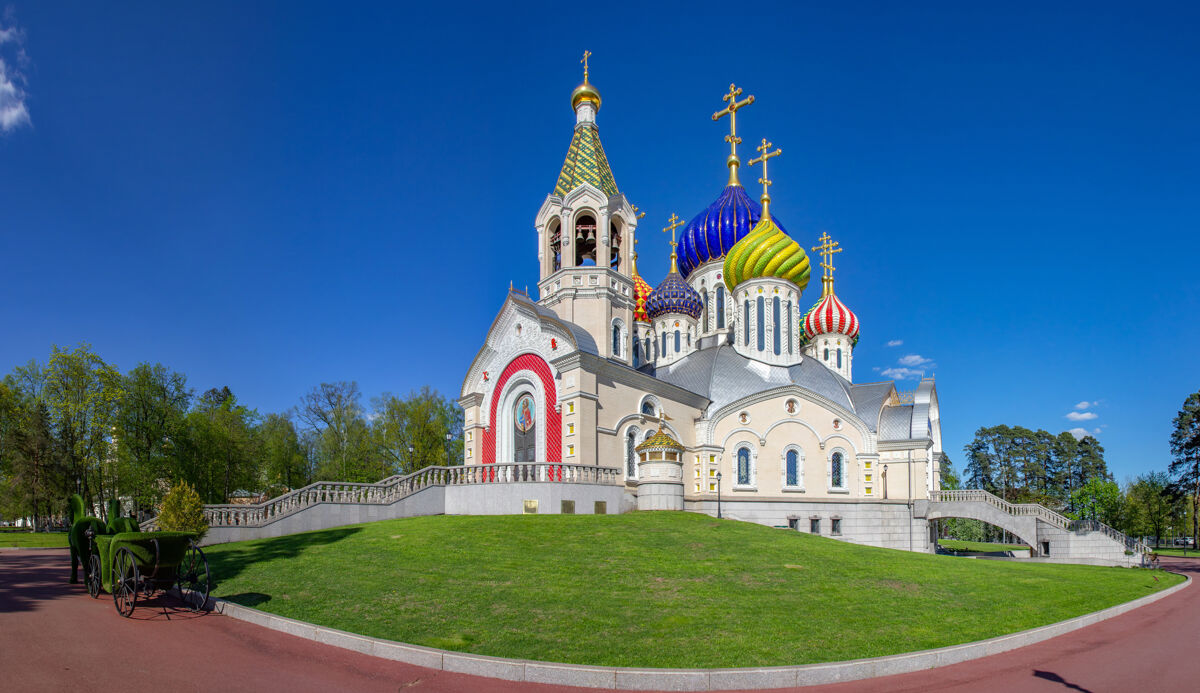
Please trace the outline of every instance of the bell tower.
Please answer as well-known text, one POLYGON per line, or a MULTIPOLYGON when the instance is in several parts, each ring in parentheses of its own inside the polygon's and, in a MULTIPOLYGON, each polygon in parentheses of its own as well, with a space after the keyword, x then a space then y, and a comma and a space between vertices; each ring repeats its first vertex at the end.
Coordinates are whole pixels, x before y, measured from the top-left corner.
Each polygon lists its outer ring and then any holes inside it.
POLYGON ((539 303, 561 317, 586 329, 595 339, 600 355, 633 365, 632 339, 636 296, 633 277, 634 234, 640 217, 618 188, 600 140, 596 117, 601 104, 600 92, 589 82, 589 51, 584 51, 582 62, 584 70, 583 82, 572 92, 571 103, 576 119, 573 136, 553 191, 547 196, 534 220, 538 238, 539 282, 539 303))

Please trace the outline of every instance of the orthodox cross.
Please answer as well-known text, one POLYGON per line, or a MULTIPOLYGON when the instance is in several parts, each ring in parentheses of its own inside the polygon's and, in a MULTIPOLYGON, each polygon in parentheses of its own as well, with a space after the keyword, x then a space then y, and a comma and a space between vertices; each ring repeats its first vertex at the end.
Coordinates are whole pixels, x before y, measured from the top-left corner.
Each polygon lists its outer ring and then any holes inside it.
POLYGON ((670 244, 672 248, 671 259, 671 272, 677 272, 677 256, 676 251, 677 243, 675 237, 675 229, 684 225, 685 222, 678 218, 673 212, 669 220, 669 225, 663 228, 663 232, 671 231, 672 239, 670 244))
POLYGON ((581 62, 584 66, 584 82, 587 83, 589 74, 588 59, 592 54, 589 50, 585 50, 581 62))
POLYGON ((731 143, 731 154, 727 161, 730 171, 729 185, 739 185, 737 170, 740 161, 737 156, 736 146, 743 141, 736 134, 736 111, 755 102, 755 98, 752 94, 739 102, 736 98, 742 94, 742 90, 731 83, 729 93, 723 96, 723 100, 727 103, 726 107, 712 115, 713 122, 728 114, 730 118, 730 134, 725 137, 725 141, 731 143))
POLYGON ((639 220, 645 216, 645 212, 640 212, 638 207, 635 205, 631 205, 631 207, 636 216, 634 217, 639 220))
POLYGON ((779 147, 773 152, 769 150, 774 144, 763 138, 760 146, 755 149, 762 154, 748 163, 752 166, 761 163, 763 167, 762 176, 757 181, 763 185, 762 206, 763 204, 762 218, 769 218, 768 207, 771 200, 768 189, 772 182, 768 177, 768 159, 781 155, 782 151, 779 147))
POLYGON ((833 254, 842 252, 838 242, 832 240, 827 232, 823 232, 819 240, 820 244, 812 248, 813 251, 817 251, 822 257, 821 267, 825 270, 822 278, 823 290, 823 296, 832 293, 833 273, 835 268, 832 263, 833 254))

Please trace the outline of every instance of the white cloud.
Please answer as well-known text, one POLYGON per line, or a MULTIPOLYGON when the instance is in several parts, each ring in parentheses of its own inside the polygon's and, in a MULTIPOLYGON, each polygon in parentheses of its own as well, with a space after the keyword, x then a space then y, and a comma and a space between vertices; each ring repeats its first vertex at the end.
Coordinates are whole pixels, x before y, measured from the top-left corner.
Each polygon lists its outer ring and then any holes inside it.
POLYGON ((915 369, 903 367, 895 367, 886 369, 881 372, 883 376, 897 380, 917 380, 924 376, 925 372, 923 369, 915 369))
POLYGON ((894 347, 903 345, 903 340, 897 339, 895 340, 889 340, 886 344, 887 347, 894 347))
POLYGON ((1072 421, 1085 421, 1094 419, 1099 416, 1093 412, 1081 412, 1073 411, 1066 414, 1066 418, 1072 421))
POLYGON ((913 367, 925 365, 931 363, 933 359, 926 358, 916 354, 909 354, 902 357, 898 360, 898 363, 903 366, 913 367))
MULTIPOLYGON (((9 44, 14 48, 0 52, 0 132, 8 133, 23 125, 29 125, 31 121, 26 101, 27 97, 25 90, 27 80, 21 68, 29 62, 23 48, 23 32, 14 25, 7 26, 0 25, 0 49, 9 44)), ((11 11, 5 14, 5 21, 11 22, 11 11)))
POLYGON ((1068 432, 1078 440, 1079 440, 1087 436, 1092 436, 1094 437, 1100 435, 1102 429, 1098 428, 1089 431, 1084 428, 1077 427, 1069 430, 1068 432))
POLYGON ((1084 400, 1073 406, 1077 410, 1084 410, 1095 406, 1099 404, 1099 402, 1091 402, 1084 400))

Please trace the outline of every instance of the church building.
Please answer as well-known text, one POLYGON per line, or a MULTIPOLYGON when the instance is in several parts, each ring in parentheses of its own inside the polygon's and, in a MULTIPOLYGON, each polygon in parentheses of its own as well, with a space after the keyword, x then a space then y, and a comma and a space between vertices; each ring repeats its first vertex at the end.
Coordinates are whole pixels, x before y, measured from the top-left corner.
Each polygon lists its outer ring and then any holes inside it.
POLYGON ((763 137, 751 165, 761 165, 762 194, 756 202, 740 182, 738 116, 756 99, 732 85, 712 119, 728 121, 727 181, 712 203, 685 223, 672 214, 670 272, 653 286, 638 273, 636 245, 641 215, 620 189, 601 143, 597 119, 602 95, 589 81, 585 52, 583 81, 570 96, 576 119, 565 159, 552 188, 534 217, 539 275, 536 298, 511 288, 464 379, 459 402, 464 411, 464 465, 541 464, 617 469, 625 487, 620 507, 596 506, 606 512, 665 509, 686 510, 810 532, 863 544, 921 551, 933 550, 926 520, 914 520, 912 506, 938 487, 942 452, 938 401, 933 379, 922 380, 914 392, 900 392, 893 382, 854 383, 854 350, 861 334, 858 316, 835 293, 833 257, 843 249, 826 233, 789 232, 770 209, 768 162, 781 152, 763 137), (820 294, 805 296, 815 266, 808 252, 819 254, 820 294))

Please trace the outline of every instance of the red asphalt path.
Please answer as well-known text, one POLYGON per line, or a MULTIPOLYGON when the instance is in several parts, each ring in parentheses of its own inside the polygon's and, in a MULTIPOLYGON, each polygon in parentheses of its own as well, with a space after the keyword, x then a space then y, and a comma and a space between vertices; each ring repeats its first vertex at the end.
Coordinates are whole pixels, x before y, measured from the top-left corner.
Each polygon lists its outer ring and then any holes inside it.
MULTIPOLYGON (((445 672, 383 660, 302 639, 220 615, 193 615, 165 597, 137 608, 132 619, 119 618, 108 595, 93 601, 81 585, 70 585, 67 553, 62 550, 0 550, 0 691, 16 693, 47 691, 243 691, 440 691, 455 693, 583 691, 594 690, 501 681, 445 672)), ((861 691, 1134 691, 1141 693, 1200 690, 1200 588, 1194 585, 1142 608, 1068 634, 1009 652, 938 669, 842 684, 796 689, 805 693, 849 693, 861 691)), ((1170 568, 1200 578, 1200 560, 1163 558, 1170 568)))

